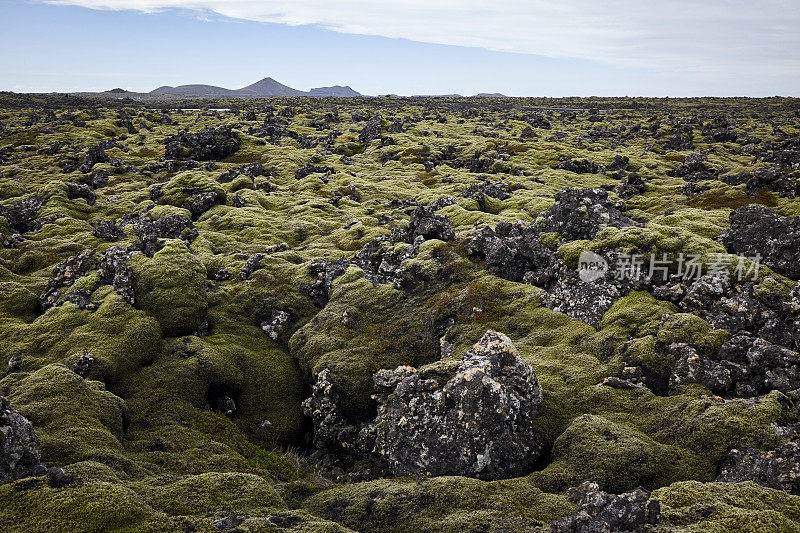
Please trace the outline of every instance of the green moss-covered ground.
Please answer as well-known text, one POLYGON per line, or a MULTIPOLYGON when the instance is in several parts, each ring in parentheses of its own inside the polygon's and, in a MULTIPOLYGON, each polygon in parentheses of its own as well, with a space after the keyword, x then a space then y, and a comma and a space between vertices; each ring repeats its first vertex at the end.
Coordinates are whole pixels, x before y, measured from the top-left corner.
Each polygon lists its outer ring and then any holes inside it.
MULTIPOLYGON (((21 199, 41 199, 35 218, 43 223, 0 249, 0 353, 18 362, 0 381, 0 393, 35 425, 44 463, 65 468, 80 480, 69 487, 51 488, 43 478, 28 478, 0 485, 0 528, 4 531, 217 531, 212 522, 235 512, 242 531, 545 531, 553 520, 575 512, 565 489, 591 479, 613 493, 644 486, 662 503, 661 531, 800 531, 800 497, 754 485, 713 483, 720 461, 731 448, 751 446, 769 451, 782 442, 773 425, 797 414, 786 397, 776 391, 753 402, 722 399, 696 384, 667 395, 597 386, 606 376, 619 375, 625 361, 659 374, 674 363, 662 346, 685 341, 702 353, 714 353, 729 334, 642 291, 618 299, 596 328, 543 307, 541 289, 495 277, 467 257, 459 241, 480 227, 536 219, 563 187, 603 187, 613 191, 620 181, 614 174, 578 174, 553 168, 562 155, 608 165, 616 155, 626 156, 647 185, 643 193, 627 200, 627 214, 638 226, 604 229, 591 241, 562 242, 555 233, 542 238, 571 267, 584 249, 640 249, 655 253, 707 255, 726 251, 717 239, 732 209, 751 203, 767 204, 783 215, 800 215, 800 200, 765 189, 749 195, 745 187, 710 179, 699 194, 684 195, 685 180, 668 175, 692 150, 669 150, 664 144, 682 122, 695 124, 693 144, 722 175, 758 169, 748 137, 774 142, 800 134, 797 100, 491 99, 284 99, 180 103, 186 111, 163 110, 129 101, 95 101, 64 97, 0 96, 0 231, 7 239, 20 230, 13 213, 21 199), (456 477, 335 482, 306 455, 308 425, 299 408, 317 371, 327 368, 343 393, 346 412, 355 419, 370 412, 373 372, 403 364, 424 365, 439 358, 439 323, 455 320, 447 334, 459 355, 490 328, 507 334, 538 376, 545 395, 536 424, 547 450, 547 460, 527 477, 492 482, 456 477), (334 282, 327 305, 320 309, 308 295, 311 261, 345 258, 407 222, 415 204, 423 205, 448 195, 457 200, 438 211, 452 221, 456 241, 427 240, 409 263, 419 283, 411 291, 372 283, 354 266, 334 282), (59 293, 90 292, 91 309, 67 301, 44 311, 38 301, 56 265, 89 248, 99 257, 111 246, 130 246, 139 239, 129 223, 114 242, 95 235, 98 222, 140 217, 155 221, 178 215, 197 229, 158 240, 154 254, 135 253, 128 262, 134 282, 131 304, 92 268, 59 293), (182 130, 194 131, 229 124, 240 145, 234 154, 210 164, 164 164, 165 138, 182 130), (460 197, 481 176, 508 184, 513 194, 508 199, 460 197), (739 142, 713 142, 700 131, 719 115, 734 118, 739 142), (519 138, 531 113, 544 113, 553 127, 532 140, 519 138), (358 133, 374 113, 382 116, 385 141, 360 142, 358 133), (274 309, 290 312, 289 325, 273 340, 261 329, 274 309), (111 161, 80 169, 88 147, 102 143, 111 161), (218 181, 220 174, 248 163, 261 163, 264 173, 218 181), (99 175, 107 181, 91 201, 70 192, 99 175), (604 109, 601 122, 590 122, 588 112, 538 110, 536 106, 604 109), (86 377, 73 372, 74 364, 87 351, 96 361, 86 377), (203 213, 192 213, 192 199, 207 192, 216 198, 203 213), (267 118, 284 129, 276 141, 259 132, 267 118), (307 164, 330 169, 297 178, 296 172, 307 164), (224 395, 237 407, 228 414, 215 403, 224 395), (387 131, 394 118, 404 121, 403 132, 387 131), (467 163, 477 156, 489 161, 478 170, 467 163), (136 134, 118 124, 130 118, 136 134)), ((767 270, 755 292, 760 299, 788 293, 791 282, 767 270)))

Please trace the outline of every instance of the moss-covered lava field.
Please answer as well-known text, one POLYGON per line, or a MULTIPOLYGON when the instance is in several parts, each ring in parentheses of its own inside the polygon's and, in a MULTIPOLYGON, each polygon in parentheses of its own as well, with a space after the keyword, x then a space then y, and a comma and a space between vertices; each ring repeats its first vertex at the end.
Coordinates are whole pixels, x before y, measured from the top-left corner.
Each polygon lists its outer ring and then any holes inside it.
POLYGON ((0 370, 0 530, 26 532, 122 531, 473 532, 604 531, 800 531, 800 101, 793 99, 718 99, 306 98, 157 102, 1 93, 0 100, 0 352, 8 367, 0 370), (626 276, 614 267, 630 257, 644 259, 642 276, 626 276), (580 269, 587 255, 610 267, 588 281, 580 269), (649 269, 654 257, 665 269, 649 269))

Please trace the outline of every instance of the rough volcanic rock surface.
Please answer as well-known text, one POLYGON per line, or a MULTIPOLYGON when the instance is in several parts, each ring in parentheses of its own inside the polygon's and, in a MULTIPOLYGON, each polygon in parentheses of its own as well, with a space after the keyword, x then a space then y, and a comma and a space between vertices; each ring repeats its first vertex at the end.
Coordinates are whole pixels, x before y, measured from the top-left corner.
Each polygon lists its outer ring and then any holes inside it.
POLYGON ((602 533, 642 531, 646 526, 658 524, 660 516, 660 505, 658 500, 650 500, 650 492, 641 488, 617 495, 601 491, 597 483, 588 481, 568 490, 568 495, 571 501, 578 505, 578 511, 575 515, 555 521, 550 528, 550 533, 602 533))
POLYGON ((486 227, 470 238, 465 247, 472 255, 485 262, 485 267, 490 273, 512 281, 524 281, 539 286, 544 286, 552 280, 559 263, 553 251, 542 244, 539 238, 541 233, 532 225, 519 222, 515 224, 501 223, 494 230, 486 227))
POLYGON ((168 136, 165 140, 165 158, 170 159, 190 159, 198 161, 221 160, 237 151, 240 145, 238 138, 231 128, 223 126, 218 128, 208 128, 195 133, 183 132, 168 136))
POLYGON ((765 264, 777 272, 794 279, 800 279, 800 217, 784 217, 776 214, 771 208, 758 205, 748 205, 735 210, 730 215, 730 228, 720 236, 729 252, 750 257, 760 256, 765 264))
POLYGON ((559 233, 565 240, 592 239, 603 228, 607 226, 623 227, 633 225, 632 221, 622 213, 623 205, 610 202, 607 191, 600 189, 585 189, 565 188, 556 193, 554 205, 542 213, 540 217, 544 230, 559 233))
POLYGON ((750 447, 743 449, 732 449, 720 467, 717 481, 737 483, 751 481, 767 487, 785 491, 795 495, 800 495, 800 443, 794 440, 784 444, 773 450, 765 451, 750 447))
POLYGON ((522 360, 508 337, 490 330, 463 357, 451 377, 442 384, 409 366, 376 372, 374 379, 379 406, 374 425, 376 451, 388 461, 390 470, 397 475, 427 474, 436 475, 464 475, 492 479, 522 475, 531 469, 541 454, 543 446, 540 438, 533 426, 542 397, 541 387, 533 370, 522 360))
POLYGON ((34 475, 42 475, 46 473, 46 469, 40 460, 39 443, 32 424, 13 407, 5 397, 0 396, 0 483, 34 475))

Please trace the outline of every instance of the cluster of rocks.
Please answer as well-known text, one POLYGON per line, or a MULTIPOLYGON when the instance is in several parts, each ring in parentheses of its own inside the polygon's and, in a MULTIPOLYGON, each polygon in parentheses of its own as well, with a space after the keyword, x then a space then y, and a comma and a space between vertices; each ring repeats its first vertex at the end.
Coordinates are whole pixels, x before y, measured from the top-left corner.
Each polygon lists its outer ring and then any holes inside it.
POLYGON ((8 225, 15 234, 21 234, 38 231, 41 227, 54 221, 57 217, 39 217, 39 211, 43 204, 42 198, 32 195, 21 199, 13 201, 10 207, 0 205, 0 216, 6 218, 8 225))
POLYGON ((511 194, 511 187, 507 184, 501 181, 492 182, 485 179, 480 182, 471 184, 460 196, 466 198, 471 198, 477 201, 482 211, 486 211, 486 196, 496 199, 503 200, 510 198, 511 194))
POLYGON ((232 181, 239 176, 242 175, 246 176, 252 179, 253 178, 267 174, 263 166, 260 162, 255 162, 233 167, 216 178, 219 183, 227 183, 232 181))
POLYGON ((683 178, 686 182, 695 182, 703 180, 711 180, 716 179, 718 172, 706 165, 707 160, 707 156, 696 152, 692 152, 685 157, 684 161, 667 173, 671 176, 683 178))
POLYGON ((217 128, 207 128, 196 133, 183 131, 165 138, 165 159, 173 159, 177 160, 188 159, 199 161, 222 160, 236 152, 240 145, 239 139, 230 126, 221 126, 217 128))
POLYGON ((642 531, 645 527, 657 525, 661 517, 660 501, 651 498, 650 492, 641 488, 625 493, 617 495, 601 491, 597 483, 587 481, 578 486, 568 489, 567 494, 570 500, 578 506, 576 514, 555 521, 550 527, 550 533, 602 533, 642 531))
POLYGON ((580 174, 605 174, 606 168, 602 165, 586 159, 574 160, 566 156, 559 156, 559 162, 553 167, 558 170, 564 170, 580 174))
POLYGON ((287 137, 298 141, 300 137, 298 133, 288 127, 289 121, 284 117, 274 115, 270 113, 266 116, 262 125, 258 127, 249 127, 247 134, 266 139, 266 142, 275 145, 280 145, 283 137, 287 137))
POLYGON ((720 238, 730 252, 754 258, 759 255, 763 262, 776 272, 796 280, 800 278, 800 217, 783 217, 778 215, 769 207, 758 205, 748 205, 733 211, 730 215, 730 229, 723 232, 720 238))
POLYGON ((312 174, 322 174, 326 176, 335 173, 335 169, 331 167, 327 166, 320 166, 309 163, 299 168, 295 172, 295 178, 299 180, 304 178, 312 174))
POLYGON ((97 163, 111 163, 111 158, 99 144, 88 148, 82 162, 78 168, 79 171, 87 175, 97 163))
POLYGON ((772 165, 759 168, 751 172, 724 175, 719 179, 731 185, 745 185, 748 196, 756 196, 764 189, 778 193, 779 197, 794 198, 800 196, 800 174, 797 172, 789 172, 782 170, 776 165, 772 165))
POLYGON ((465 244, 466 250, 472 258, 483 262, 488 272, 508 280, 528 283, 546 289, 544 303, 550 308, 596 326, 602 316, 617 298, 625 294, 632 288, 630 283, 614 280, 609 276, 589 282, 582 281, 577 272, 569 268, 559 260, 554 251, 542 242, 543 233, 556 233, 565 241, 593 238, 601 228, 608 226, 623 227, 634 223, 623 214, 624 205, 609 202, 607 192, 601 189, 567 189, 556 192, 554 205, 540 215, 534 223, 499 223, 495 229, 486 227, 471 236, 465 244))
POLYGON ((407 366, 379 371, 373 376, 378 410, 374 419, 360 424, 351 422, 341 410, 339 393, 327 370, 320 372, 312 388, 312 396, 303 402, 303 410, 312 420, 314 445, 324 453, 346 453, 357 459, 365 457, 380 458, 394 475, 428 474, 433 475, 463 475, 488 479, 496 479, 522 475, 530 471, 541 455, 544 444, 533 426, 542 397, 542 391, 534 371, 522 360, 508 337, 490 330, 459 360, 449 359, 418 369, 407 366))
POLYGON ((513 281, 523 281, 540 286, 545 286, 551 282, 560 264, 554 252, 541 243, 540 238, 541 233, 534 225, 518 222, 514 224, 504 222, 497 225, 495 229, 484 227, 467 241, 466 249, 470 255, 484 262, 486 270, 492 274, 513 281))
POLYGON ((721 464, 718 472, 717 481, 737 483, 751 481, 767 487, 788 492, 795 495, 800 495, 800 444, 795 433, 790 440, 773 450, 761 450, 751 447, 731 450, 721 464))
POLYGON ((624 200, 630 199, 645 192, 646 188, 644 181, 637 172, 632 172, 621 177, 621 181, 616 190, 618 196, 624 200))
POLYGON ((150 257, 162 248, 158 240, 166 238, 180 238, 190 244, 199 233, 192 222, 182 215, 171 215, 156 219, 140 216, 123 219, 119 227, 114 221, 103 221, 95 227, 94 231, 107 240, 113 240, 120 236, 125 236, 123 229, 126 225, 131 225, 138 240, 128 246, 111 246, 98 258, 95 250, 86 249, 58 264, 53 270, 47 284, 39 299, 42 312, 69 301, 84 309, 94 310, 97 306, 91 302, 91 296, 100 286, 111 285, 117 293, 130 303, 134 304, 134 283, 133 274, 127 263, 133 253, 142 253, 150 257), (80 278, 95 271, 99 272, 99 277, 92 287, 64 292, 80 278))
POLYGON ((608 198, 608 192, 602 189, 589 189, 564 188, 555 194, 555 202, 552 207, 542 213, 537 221, 537 225, 541 225, 544 231, 555 232, 568 241, 580 239, 593 239, 600 230, 608 226, 621 227, 632 226, 633 222, 623 214, 624 204, 611 202, 608 198))
POLYGON ((754 397, 776 390, 786 393, 800 392, 800 354, 762 339, 745 334, 738 334, 729 339, 716 354, 709 357, 699 353, 692 347, 684 343, 672 343, 669 348, 676 360, 670 380, 671 387, 687 383, 698 383, 720 395, 748 398, 754 397))

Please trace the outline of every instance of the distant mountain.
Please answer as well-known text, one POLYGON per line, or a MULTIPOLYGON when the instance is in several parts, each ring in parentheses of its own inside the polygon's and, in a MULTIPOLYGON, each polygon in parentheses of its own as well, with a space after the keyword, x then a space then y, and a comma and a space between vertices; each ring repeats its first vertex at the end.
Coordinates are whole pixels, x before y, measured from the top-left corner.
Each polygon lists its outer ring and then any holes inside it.
POLYGON ((183 85, 175 87, 169 86, 163 86, 155 89, 149 94, 158 95, 191 96, 212 98, 219 97, 280 97, 303 96, 316 96, 320 97, 331 96, 341 97, 346 96, 362 96, 348 86, 336 86, 316 88, 308 92, 297 90, 282 84, 272 78, 268 77, 240 89, 229 89, 216 86, 199 84, 183 85))
POLYGON ((255 83, 233 92, 238 94, 234 96, 272 97, 295 96, 305 96, 309 94, 284 85, 269 77, 267 77, 255 83))
POLYGON ((315 97, 352 97, 363 96, 348 86, 334 85, 336 86, 313 88, 311 89, 308 94, 315 97))
POLYGON ((505 97, 505 95, 501 93, 479 93, 475 96, 478 97, 505 97))
POLYGON ((211 97, 217 97, 234 96, 235 91, 221 87, 199 84, 193 84, 191 85, 183 85, 175 87, 167 86, 163 86, 153 90, 149 94, 162 95, 190 96, 211 97))

